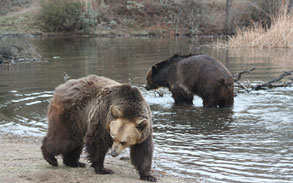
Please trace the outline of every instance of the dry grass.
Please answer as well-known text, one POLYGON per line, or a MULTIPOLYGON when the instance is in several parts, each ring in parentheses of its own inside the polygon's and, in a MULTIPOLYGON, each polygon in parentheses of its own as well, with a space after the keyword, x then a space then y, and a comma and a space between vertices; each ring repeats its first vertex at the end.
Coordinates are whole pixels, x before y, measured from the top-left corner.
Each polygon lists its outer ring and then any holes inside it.
POLYGON ((244 31, 238 30, 237 35, 229 38, 228 43, 228 47, 233 48, 289 48, 293 48, 293 12, 288 12, 284 10, 288 6, 284 6, 280 11, 278 15, 272 18, 272 23, 269 29, 264 28, 259 25, 257 25, 250 29, 244 31))

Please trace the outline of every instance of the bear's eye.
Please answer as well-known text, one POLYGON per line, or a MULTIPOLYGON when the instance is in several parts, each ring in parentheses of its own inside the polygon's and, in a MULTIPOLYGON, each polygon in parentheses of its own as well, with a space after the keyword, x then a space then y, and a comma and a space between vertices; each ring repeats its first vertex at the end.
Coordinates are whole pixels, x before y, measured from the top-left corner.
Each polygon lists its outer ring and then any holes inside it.
POLYGON ((126 145, 126 142, 121 142, 119 143, 123 146, 126 145))

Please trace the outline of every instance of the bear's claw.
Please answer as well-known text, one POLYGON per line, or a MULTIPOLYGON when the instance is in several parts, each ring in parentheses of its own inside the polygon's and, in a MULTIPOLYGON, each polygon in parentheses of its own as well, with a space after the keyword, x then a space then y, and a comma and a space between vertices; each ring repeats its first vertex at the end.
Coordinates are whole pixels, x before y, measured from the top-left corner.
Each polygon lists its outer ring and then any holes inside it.
POLYGON ((152 182, 156 182, 157 181, 156 177, 149 175, 145 176, 140 176, 140 179, 143 180, 152 182))
POLYGON ((45 160, 50 164, 53 166, 57 167, 58 166, 58 162, 56 158, 54 157, 45 157, 45 160))

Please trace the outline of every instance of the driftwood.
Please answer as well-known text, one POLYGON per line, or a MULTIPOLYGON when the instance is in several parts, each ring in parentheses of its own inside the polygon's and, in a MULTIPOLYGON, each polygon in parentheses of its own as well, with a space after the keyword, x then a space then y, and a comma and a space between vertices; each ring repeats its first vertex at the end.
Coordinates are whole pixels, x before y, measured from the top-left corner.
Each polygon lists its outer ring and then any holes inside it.
POLYGON ((243 89, 247 92, 251 92, 250 91, 249 87, 245 86, 244 84, 237 81, 235 83, 239 84, 234 86, 236 87, 235 88, 239 87, 243 89))
POLYGON ((249 73, 255 70, 255 68, 250 68, 252 69, 247 69, 238 73, 234 75, 233 76, 234 82, 239 81, 241 78, 243 74, 248 73, 249 73))
POLYGON ((252 69, 247 69, 235 74, 233 74, 233 79, 235 84, 234 85, 235 91, 236 89, 235 93, 238 93, 239 92, 239 88, 242 89, 243 89, 247 92, 250 92, 250 81, 248 81, 248 85, 246 87, 244 83, 239 82, 239 81, 242 77, 243 74, 248 74, 255 70, 255 68, 250 68, 252 69))
POLYGON ((258 90, 270 88, 283 87, 291 86, 292 84, 292 79, 293 78, 289 79, 289 81, 281 83, 276 84, 272 84, 282 80, 285 77, 293 74, 293 70, 289 71, 286 71, 281 74, 280 75, 278 78, 275 78, 267 82, 257 85, 251 88, 254 90, 258 90))
MULTIPOLYGON (((238 88, 244 89, 247 93, 248 92, 255 90, 265 90, 278 87, 284 87, 293 86, 293 78, 289 78, 288 81, 282 82, 280 81, 287 76, 292 75, 293 75, 293 70, 289 71, 285 71, 278 77, 266 82, 252 86, 251 85, 249 79, 248 82, 246 84, 239 82, 239 81, 244 73, 249 73, 256 69, 254 68, 251 69, 247 69, 238 73, 233 75, 234 81, 237 85, 235 85, 235 89, 238 90, 238 88)), ((236 92, 237 94, 237 91, 236 92)))

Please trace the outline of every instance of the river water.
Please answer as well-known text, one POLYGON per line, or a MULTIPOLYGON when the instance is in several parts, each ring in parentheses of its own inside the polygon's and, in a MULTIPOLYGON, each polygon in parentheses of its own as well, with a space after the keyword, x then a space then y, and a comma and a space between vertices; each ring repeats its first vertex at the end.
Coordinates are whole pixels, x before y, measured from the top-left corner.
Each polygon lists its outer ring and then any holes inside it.
POLYGON ((143 88, 147 71, 152 65, 169 57, 175 53, 204 53, 212 56, 222 61, 232 73, 236 73, 247 68, 257 68, 250 75, 243 75, 243 82, 249 82, 255 84, 266 81, 278 76, 284 71, 293 69, 293 55, 292 50, 246 50, 242 49, 232 50, 218 49, 210 46, 211 39, 196 39, 180 38, 176 39, 156 38, 107 38, 76 37, 72 38, 47 38, 30 40, 35 46, 44 59, 40 62, 13 64, 9 66, 0 65, 0 133, 8 132, 23 135, 44 136, 47 129, 46 112, 49 101, 56 86, 64 82, 63 73, 67 73, 73 78, 77 78, 92 74, 105 76, 123 83, 130 83, 141 90, 152 110, 153 120, 155 149, 153 166, 155 170, 162 171, 175 176, 191 178, 199 182, 293 182, 293 87, 279 88, 264 91, 240 92, 235 99, 235 106, 231 109, 202 109, 202 99, 195 97, 193 106, 174 106, 172 96, 167 89, 162 89, 163 97, 159 97, 154 91, 147 91, 143 88))

